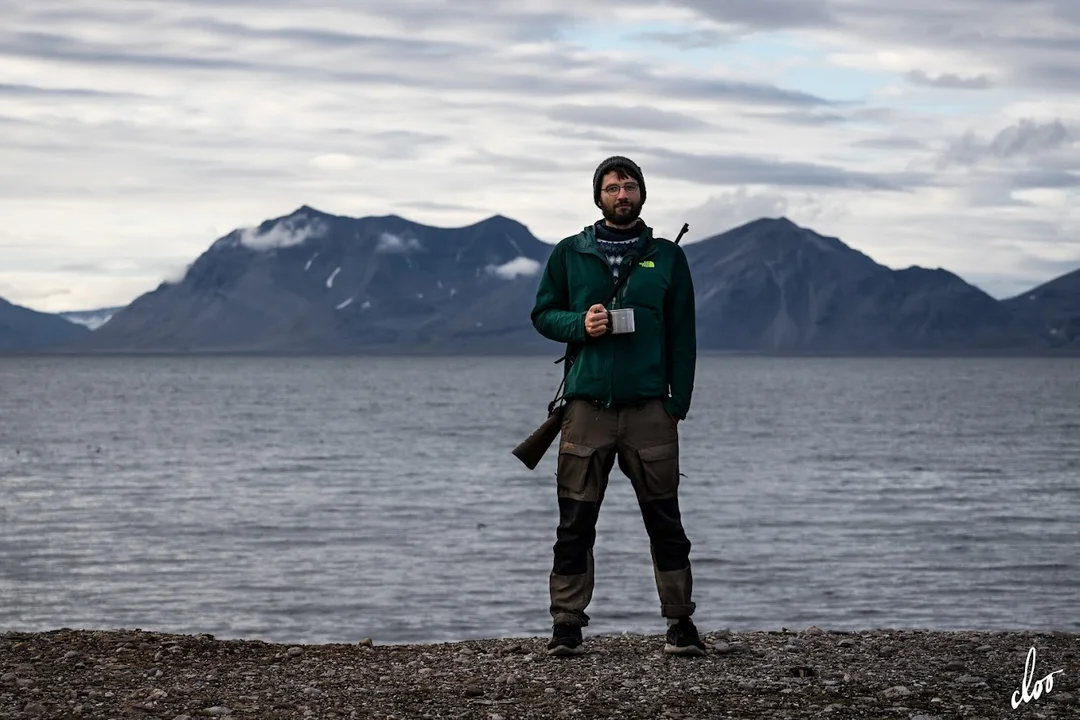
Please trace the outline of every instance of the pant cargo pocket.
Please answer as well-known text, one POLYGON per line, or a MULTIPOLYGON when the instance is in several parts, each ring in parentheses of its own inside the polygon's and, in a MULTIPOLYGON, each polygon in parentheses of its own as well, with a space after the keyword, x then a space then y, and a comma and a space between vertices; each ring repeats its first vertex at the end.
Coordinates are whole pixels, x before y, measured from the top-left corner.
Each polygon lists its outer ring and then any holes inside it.
POLYGON ((637 452, 642 466, 642 481, 647 499, 656 499, 673 496, 679 487, 679 442, 672 442, 641 449, 637 452))
POLYGON ((589 484, 590 470, 595 452, 595 448, 590 447, 576 443, 564 441, 560 443, 557 470, 558 496, 572 498, 578 500, 596 500, 588 495, 596 495, 597 483, 589 484))

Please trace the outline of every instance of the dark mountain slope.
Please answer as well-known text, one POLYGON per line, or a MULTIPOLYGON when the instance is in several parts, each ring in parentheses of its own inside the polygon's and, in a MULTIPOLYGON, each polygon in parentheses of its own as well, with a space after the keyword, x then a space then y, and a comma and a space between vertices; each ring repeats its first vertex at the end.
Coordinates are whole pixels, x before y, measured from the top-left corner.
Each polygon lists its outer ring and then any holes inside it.
POLYGON ((1050 345, 1056 347, 1080 349, 1080 268, 1002 302, 1004 306, 1036 332, 1050 345))
POLYGON ((701 345, 707 349, 767 352, 853 353, 967 351, 1037 348, 1041 342, 992 297, 945 270, 914 267, 893 271, 837 239, 820 235, 781 218, 758 220, 686 247, 697 289, 701 345))
POLYGON ((263 223, 256 231, 235 231, 217 241, 195 261, 181 282, 160 286, 117 314, 82 345, 89 349, 148 351, 293 352, 405 351, 409 352, 522 351, 520 344, 542 349, 555 347, 525 326, 535 294, 536 273, 551 250, 520 224, 499 215, 464 228, 442 229, 422 225, 394 216, 357 219, 333 216, 303 206, 291 215, 263 223))
POLYGON ((13 304, 0 297, 0 351, 16 351, 40 349, 60 344, 88 334, 90 330, 82 325, 71 322, 55 314, 43 313, 13 304))

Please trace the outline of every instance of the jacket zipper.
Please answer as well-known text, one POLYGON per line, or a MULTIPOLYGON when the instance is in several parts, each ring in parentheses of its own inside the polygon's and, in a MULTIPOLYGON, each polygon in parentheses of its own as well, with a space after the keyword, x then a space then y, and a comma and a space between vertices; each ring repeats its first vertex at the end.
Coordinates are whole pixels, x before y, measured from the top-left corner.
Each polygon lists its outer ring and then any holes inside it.
MULTIPOLYGON (((615 374, 615 368, 616 356, 612 348, 611 361, 611 371, 609 377, 609 383, 608 396, 604 407, 610 408, 613 401, 615 374)), ((612 309, 620 308, 625 301, 625 296, 628 291, 629 286, 633 279, 633 272, 624 283, 612 303, 612 309)), ((655 247, 649 247, 637 260, 638 264, 643 261, 655 253, 655 247)), ((628 269, 625 262, 620 265, 620 273, 628 269)))
MULTIPOLYGON (((604 403, 604 407, 610 409, 613 401, 615 372, 615 357, 614 350, 612 347, 610 358, 609 386, 607 396, 604 403)), ((625 300, 625 295, 633 278, 632 274, 623 285, 618 294, 613 297, 611 309, 618 309, 621 300, 625 300)), ((605 257, 593 247, 590 252, 603 262, 613 290, 615 283, 611 275, 610 265, 605 257)), ((651 247, 638 259, 639 263, 654 254, 655 248, 651 247)), ((620 267, 620 272, 624 269, 625 261, 620 267)))

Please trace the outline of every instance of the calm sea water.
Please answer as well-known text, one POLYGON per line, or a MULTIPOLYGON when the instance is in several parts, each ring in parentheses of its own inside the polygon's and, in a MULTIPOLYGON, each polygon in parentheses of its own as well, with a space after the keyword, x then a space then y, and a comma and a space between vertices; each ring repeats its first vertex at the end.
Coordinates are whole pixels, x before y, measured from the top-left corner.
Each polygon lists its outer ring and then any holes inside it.
MULTIPOLYGON (((525 469, 509 451, 540 422, 560 373, 552 358, 261 358, 0 358, 0 630, 122 627, 290 642, 352 642, 364 637, 387 643, 548 634, 547 577, 556 522, 553 449, 535 472, 525 469)), ((1040 359, 773 359, 701 357, 692 416, 682 424, 684 519, 691 542, 701 629, 903 628, 1080 629, 1080 361, 1040 359)), ((644 531, 629 483, 616 467, 599 523, 591 633, 662 631, 644 531)))

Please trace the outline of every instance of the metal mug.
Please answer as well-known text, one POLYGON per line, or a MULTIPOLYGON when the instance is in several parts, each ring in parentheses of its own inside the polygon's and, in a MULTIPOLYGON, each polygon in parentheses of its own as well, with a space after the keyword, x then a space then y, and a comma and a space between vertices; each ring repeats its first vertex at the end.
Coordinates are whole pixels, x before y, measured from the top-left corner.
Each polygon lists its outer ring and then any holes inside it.
POLYGON ((620 334, 631 333, 635 331, 634 313, 633 308, 624 308, 608 311, 608 325, 610 334, 620 334))

